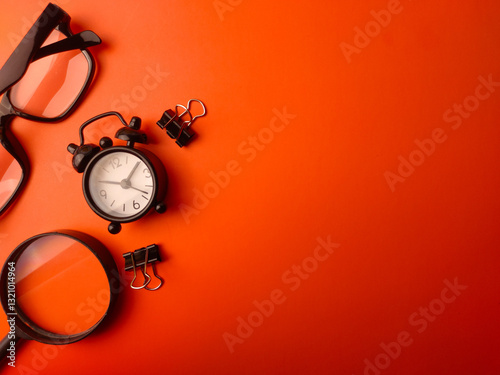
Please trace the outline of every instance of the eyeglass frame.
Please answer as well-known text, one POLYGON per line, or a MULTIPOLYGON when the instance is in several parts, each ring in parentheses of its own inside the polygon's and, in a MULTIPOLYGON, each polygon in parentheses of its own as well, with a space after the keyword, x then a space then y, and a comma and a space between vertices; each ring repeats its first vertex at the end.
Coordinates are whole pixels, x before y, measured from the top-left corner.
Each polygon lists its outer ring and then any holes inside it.
POLYGON ((10 197, 0 209, 0 215, 4 213, 13 203, 27 183, 30 172, 30 163, 27 155, 20 143, 9 130, 10 123, 15 116, 39 122, 58 122, 67 117, 77 106, 89 88, 95 74, 95 60, 87 48, 101 43, 100 38, 91 31, 84 31, 74 35, 70 28, 71 17, 57 5, 49 3, 0 70, 0 95, 4 94, 0 104, 0 143, 12 156, 19 164, 21 171, 20 181, 10 197), (85 83, 71 105, 62 113, 56 117, 49 118, 31 115, 18 109, 10 102, 10 89, 21 80, 31 63, 43 57, 67 51, 80 49, 88 63, 88 71, 85 83), (61 32, 66 38, 42 47, 45 41, 54 30, 61 32))

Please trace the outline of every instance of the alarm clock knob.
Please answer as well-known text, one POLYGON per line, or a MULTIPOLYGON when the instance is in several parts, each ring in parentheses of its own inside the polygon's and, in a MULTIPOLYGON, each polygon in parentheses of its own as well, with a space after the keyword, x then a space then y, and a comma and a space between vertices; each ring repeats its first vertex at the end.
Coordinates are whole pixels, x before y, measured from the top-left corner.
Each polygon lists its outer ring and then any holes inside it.
POLYGON ((74 154, 78 148, 78 146, 76 144, 72 143, 67 146, 67 150, 72 154, 74 154))
POLYGON ((131 128, 135 130, 139 130, 141 126, 141 118, 134 116, 131 120, 129 124, 128 125, 129 128, 131 128))
POLYGON ((96 145, 92 144, 86 144, 78 146, 74 144, 70 144, 67 148, 69 152, 73 154, 72 164, 75 170, 79 173, 83 173, 87 165, 92 158, 100 151, 100 147, 96 145))

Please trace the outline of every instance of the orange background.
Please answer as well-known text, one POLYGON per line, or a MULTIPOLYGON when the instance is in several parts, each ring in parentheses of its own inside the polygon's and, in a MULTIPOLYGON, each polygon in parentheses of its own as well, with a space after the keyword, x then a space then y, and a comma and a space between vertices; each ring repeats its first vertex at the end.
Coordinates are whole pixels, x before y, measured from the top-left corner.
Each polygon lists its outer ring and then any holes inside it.
MULTIPOLYGON (((86 99, 73 115, 60 124, 39 124, 16 118, 11 127, 32 160, 32 176, 22 196, 0 222, 2 260, 23 240, 38 233, 61 229, 81 230, 104 242, 122 269, 122 253, 157 242, 165 259, 157 268, 166 285, 154 292, 125 289, 109 324, 80 342, 60 348, 29 341, 18 348, 16 369, 4 372, 51 374, 81 373, 258 374, 495 374, 500 371, 499 342, 499 198, 499 87, 481 88, 482 101, 473 99, 481 77, 500 83, 500 9, 497 2, 402 0, 386 26, 375 28, 373 13, 395 6, 393 1, 195 1, 129 1, 66 0, 58 3, 72 16, 73 32, 91 28, 104 42, 91 50, 98 62, 98 75, 86 99), (141 117, 151 143, 148 147, 162 159, 171 180, 166 214, 154 214, 125 226, 118 236, 109 235, 106 222, 89 210, 81 191, 81 176, 71 170, 67 143, 78 141, 78 126, 93 115, 114 109, 141 117), (164 110, 194 98, 204 100, 209 114, 192 125, 199 136, 190 146, 181 149, 155 125, 164 110), (402 158, 408 161, 411 154, 420 164, 391 190, 386 178, 387 171, 396 174, 402 158), (341 245, 325 260, 311 264, 318 237, 341 245), (417 142, 431 138, 439 127, 446 139, 420 160, 417 142), (355 45, 356 31, 368 25, 372 37, 347 59, 340 46, 355 45), (254 331, 230 346, 225 342, 249 316, 256 320, 254 331), (239 166, 222 188, 214 189, 213 176, 228 165, 239 166), (285 110, 291 118, 281 132, 269 132, 275 113, 285 110), (466 101, 468 109, 458 126, 443 114, 466 101), (195 208, 196 191, 206 191, 211 197, 186 219, 182 204, 195 208), (280 301, 266 317, 259 316, 255 302, 272 299, 280 301), (407 344, 390 359, 382 348, 399 339, 407 344), (143 89, 151 70, 160 72, 155 89, 143 89), (446 281, 468 287, 452 295, 446 281), (269 143, 251 147, 249 137, 260 137, 269 143), (296 265, 313 271, 292 277, 296 265), (432 309, 424 328, 421 308, 432 309), (227 4, 218 13, 214 4, 227 4)), ((9 35, 18 34, 40 14, 47 2, 3 0, 0 15, 0 58, 3 63, 13 49, 9 35)), ((96 127, 91 142, 116 130, 96 127)))

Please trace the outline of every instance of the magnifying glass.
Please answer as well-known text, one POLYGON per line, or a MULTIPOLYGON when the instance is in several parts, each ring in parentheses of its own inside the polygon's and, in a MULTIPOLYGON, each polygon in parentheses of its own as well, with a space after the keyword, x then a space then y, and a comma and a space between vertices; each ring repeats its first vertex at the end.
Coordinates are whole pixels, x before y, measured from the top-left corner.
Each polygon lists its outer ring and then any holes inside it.
POLYGON ((118 288, 113 288, 112 281, 116 281, 119 274, 113 257, 101 243, 92 237, 83 233, 74 231, 60 231, 36 235, 21 243, 7 258, 0 275, 0 294, 1 304, 7 316, 10 331, 0 343, 0 359, 7 358, 15 361, 16 346, 20 339, 30 339, 44 343, 57 345, 73 343, 82 339, 90 334, 104 321, 115 301, 118 288))

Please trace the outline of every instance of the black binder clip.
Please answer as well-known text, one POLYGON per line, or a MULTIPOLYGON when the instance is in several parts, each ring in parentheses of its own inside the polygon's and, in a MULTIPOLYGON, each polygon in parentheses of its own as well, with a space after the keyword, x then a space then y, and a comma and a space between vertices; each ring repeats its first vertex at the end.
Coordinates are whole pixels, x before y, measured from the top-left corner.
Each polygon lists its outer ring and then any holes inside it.
POLYGON ((177 146, 182 147, 188 145, 196 134, 191 128, 191 126, 197 118, 205 116, 207 111, 203 102, 197 99, 192 99, 188 101, 187 106, 185 106, 178 104, 175 107, 175 111, 171 109, 166 110, 157 124, 161 129, 165 129, 170 138, 175 139, 177 146), (203 109, 203 113, 193 117, 193 116, 190 110, 191 103, 194 101, 200 103, 203 109), (183 108, 184 112, 179 115, 178 108, 183 108), (186 114, 190 118, 187 120, 182 120, 186 114))
POLYGON ((145 289, 151 291, 159 289, 163 284, 164 280, 156 273, 156 263, 161 261, 158 245, 154 244, 123 254, 125 261, 125 271, 134 271, 134 276, 130 284, 131 288, 136 289, 145 289), (153 278, 147 273, 147 264, 151 264, 154 276, 159 280, 159 284, 155 287, 151 288, 148 286, 153 278), (137 276, 136 268, 139 268, 143 274, 144 278, 144 283, 140 286, 133 286, 137 276))

